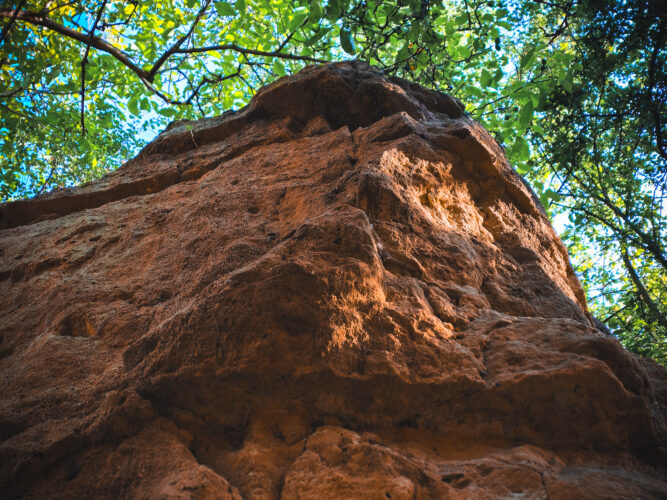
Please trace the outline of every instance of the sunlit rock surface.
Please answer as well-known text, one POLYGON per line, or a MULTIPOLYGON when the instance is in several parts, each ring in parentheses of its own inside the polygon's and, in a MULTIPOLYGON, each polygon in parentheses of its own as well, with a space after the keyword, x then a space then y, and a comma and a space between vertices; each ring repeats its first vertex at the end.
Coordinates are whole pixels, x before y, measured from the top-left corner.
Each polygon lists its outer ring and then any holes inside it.
POLYGON ((463 112, 457 100, 401 80, 389 79, 361 63, 340 63, 307 69, 261 90, 246 109, 216 118, 173 125, 118 171, 87 185, 0 207, 0 496, 10 498, 440 499, 453 498, 665 498, 667 376, 661 366, 626 353, 617 341, 594 328, 565 249, 533 194, 511 168, 497 143, 463 112))

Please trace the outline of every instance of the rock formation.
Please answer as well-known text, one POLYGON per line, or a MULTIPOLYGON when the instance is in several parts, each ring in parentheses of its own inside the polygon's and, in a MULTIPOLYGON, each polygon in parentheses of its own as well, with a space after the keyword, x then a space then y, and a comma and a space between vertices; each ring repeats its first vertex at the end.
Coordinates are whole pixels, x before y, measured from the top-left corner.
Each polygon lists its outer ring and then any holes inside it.
POLYGON ((201 121, 175 123, 122 168, 94 183, 0 206, 0 496, 10 498, 436 499, 453 498, 665 498, 667 374, 657 363, 626 353, 617 340, 595 329, 566 251, 532 192, 509 165, 500 146, 450 97, 380 73, 359 62, 311 67, 262 89, 244 110, 201 121))

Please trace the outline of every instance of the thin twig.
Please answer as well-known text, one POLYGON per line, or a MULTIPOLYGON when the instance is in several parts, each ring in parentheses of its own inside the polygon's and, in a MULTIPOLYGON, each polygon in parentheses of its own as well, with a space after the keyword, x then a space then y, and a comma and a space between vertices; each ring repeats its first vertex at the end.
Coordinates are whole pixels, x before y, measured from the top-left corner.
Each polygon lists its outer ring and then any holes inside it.
POLYGON ((136 63, 131 56, 122 50, 90 32, 86 33, 64 26, 39 13, 18 10, 0 10, 0 18, 9 18, 44 27, 72 39, 85 44, 88 51, 91 47, 109 54, 137 75, 148 90, 167 103, 174 105, 190 104, 195 96, 191 96, 186 101, 176 100, 155 87, 154 82, 156 75, 167 60, 174 54, 193 54, 216 51, 232 51, 246 56, 253 55, 264 57, 274 57, 282 59, 318 63, 325 63, 329 61, 309 56, 286 53, 282 52, 283 44, 277 50, 266 51, 241 47, 235 44, 228 44, 187 48, 181 48, 182 44, 191 37, 197 24, 204 15, 211 0, 207 0, 200 10, 187 33, 161 55, 152 66, 150 70, 143 69, 140 64, 136 63))
POLYGON ((206 0, 201 8, 198 12, 187 33, 181 37, 166 51, 159 57, 148 73, 148 80, 152 82, 156 73, 169 57, 178 51, 183 43, 192 36, 196 26, 204 15, 209 5, 211 0, 206 0))
POLYGON ((0 46, 5 40, 5 38, 8 34, 11 28, 15 22, 17 18, 18 14, 21 10, 26 0, 21 0, 14 13, 8 22, 0 33, 0 46))
POLYGON ((107 0, 103 0, 101 5, 97 13, 97 15, 93 25, 89 33, 85 52, 81 62, 81 88, 80 113, 81 131, 83 136, 86 136, 85 119, 85 70, 88 60, 88 56, 90 49, 90 43, 91 39, 94 34, 106 5, 107 0))
POLYGON ((276 57, 284 59, 309 62, 324 63, 328 62, 327 60, 315 58, 308 56, 297 55, 280 52, 276 50, 272 51, 266 51, 244 48, 234 44, 224 44, 222 45, 217 45, 200 47, 196 47, 188 49, 180 49, 175 51, 175 53, 188 54, 216 51, 230 50, 245 55, 254 55, 266 57, 276 57))

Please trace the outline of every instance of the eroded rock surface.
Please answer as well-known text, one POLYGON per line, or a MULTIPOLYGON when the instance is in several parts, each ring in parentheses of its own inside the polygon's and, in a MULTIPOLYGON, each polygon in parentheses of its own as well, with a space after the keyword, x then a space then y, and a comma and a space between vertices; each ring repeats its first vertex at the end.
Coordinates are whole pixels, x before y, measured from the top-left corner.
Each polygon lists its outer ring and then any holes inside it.
POLYGON ((439 499, 444 498, 665 498, 667 376, 660 366, 626 353, 617 341, 594 328, 565 250, 536 199, 508 164, 500 147, 479 125, 467 118, 457 100, 404 81, 388 79, 358 62, 312 67, 261 90, 245 110, 212 119, 173 125, 120 170, 86 186, 0 207, 0 492, 7 498, 439 499))

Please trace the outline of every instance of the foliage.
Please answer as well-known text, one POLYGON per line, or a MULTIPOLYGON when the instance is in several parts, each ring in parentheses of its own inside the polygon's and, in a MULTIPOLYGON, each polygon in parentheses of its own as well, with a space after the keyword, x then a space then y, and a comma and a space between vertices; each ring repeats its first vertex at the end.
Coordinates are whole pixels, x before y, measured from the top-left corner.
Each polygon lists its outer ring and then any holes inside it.
POLYGON ((655 15, 655 6, 645 2, 625 2, 620 5, 599 1, 582 3, 577 16, 585 21, 574 29, 572 36, 576 41, 576 62, 582 66, 569 93, 556 88, 546 101, 543 129, 548 131, 532 141, 540 146, 540 152, 533 160, 532 176, 549 176, 559 197, 551 212, 567 214, 570 222, 564 236, 579 265, 593 310, 634 351, 667 363, 667 219, 667 151, 663 134, 664 107, 667 90, 664 17, 655 15))
POLYGON ((121 1, 95 0, 22 0, 0 11, 5 41, 0 48, 0 131, 1 160, 0 199, 12 199, 91 179, 118 165, 142 144, 136 130, 156 130, 174 119, 214 115, 243 106, 258 87, 310 63, 355 57, 370 62, 386 71, 453 94, 466 103, 468 112, 495 134, 518 171, 526 175, 553 216, 568 215, 565 238, 588 287, 593 309, 633 350, 665 361, 667 302, 664 254, 666 164, 662 127, 665 95, 664 13, 653 0, 590 1, 586 0, 364 0, 235 0, 121 1))

